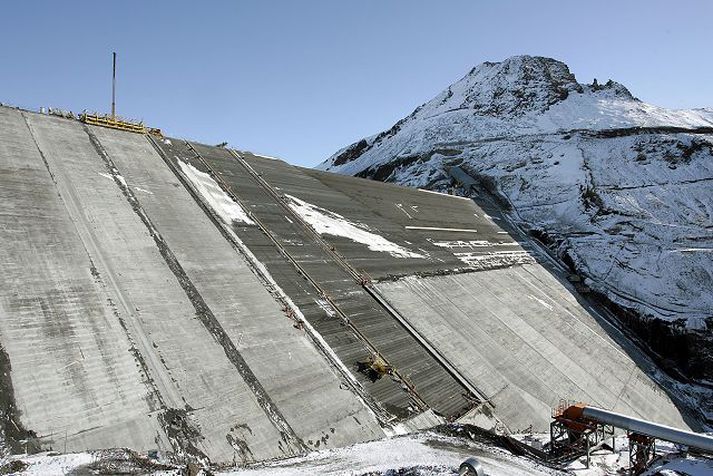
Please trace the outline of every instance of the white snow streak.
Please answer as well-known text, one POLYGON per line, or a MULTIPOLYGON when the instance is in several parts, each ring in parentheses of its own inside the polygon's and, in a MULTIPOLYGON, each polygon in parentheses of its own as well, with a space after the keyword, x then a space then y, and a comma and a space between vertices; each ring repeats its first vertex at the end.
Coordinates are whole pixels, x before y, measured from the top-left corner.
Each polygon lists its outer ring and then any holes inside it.
POLYGON ((154 193, 146 189, 142 188, 138 186, 133 186, 134 190, 145 193, 150 195, 154 195, 152 194, 154 193))
POLYGON ((332 306, 326 300, 322 299, 316 299, 315 301, 324 312, 330 317, 334 317, 336 316, 336 312, 332 306))
POLYGON ((405 226, 405 229, 410 230, 438 231, 451 232, 460 232, 477 233, 477 230, 473 229, 468 229, 450 228, 440 227, 418 226, 405 226))
POLYGON ((203 198, 227 225, 231 225, 235 221, 251 225, 254 225, 254 221, 250 219, 241 206, 232 200, 208 174, 201 171, 191 165, 180 160, 177 160, 183 173, 203 198))
POLYGON ((451 198, 454 198, 466 200, 470 200, 470 198, 469 197, 465 197, 453 195, 445 193, 438 192, 436 191, 419 188, 418 191, 429 193, 443 196, 451 198))
POLYGON ((397 258, 417 258, 426 259, 424 255, 413 252, 379 235, 366 230, 351 222, 341 215, 311 204, 291 195, 287 195, 289 207, 304 220, 319 234, 328 234, 343 237, 367 245, 370 250, 380 252, 385 252, 397 258))
POLYGON ((60 476, 68 474, 77 468, 95 462, 97 458, 93 455, 88 453, 82 453, 64 454, 51 456, 46 453, 41 453, 35 455, 25 456, 20 459, 29 466, 20 473, 27 476, 33 475, 42 476, 60 476))

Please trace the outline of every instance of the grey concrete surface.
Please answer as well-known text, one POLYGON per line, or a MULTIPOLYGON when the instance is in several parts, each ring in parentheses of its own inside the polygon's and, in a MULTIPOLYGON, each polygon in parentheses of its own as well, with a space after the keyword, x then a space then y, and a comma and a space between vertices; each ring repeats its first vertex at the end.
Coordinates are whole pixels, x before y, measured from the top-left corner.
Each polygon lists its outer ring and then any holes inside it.
POLYGON ((99 275, 106 285, 117 313, 123 319, 149 371, 149 375, 168 409, 178 410, 165 416, 186 413, 185 421, 168 422, 165 426, 190 427, 174 438, 184 450, 194 448, 214 461, 231 461, 249 458, 262 459, 292 454, 295 450, 285 446, 280 435, 258 404, 255 396, 226 356, 224 350, 195 317, 194 307, 175 276, 162 257, 144 225, 124 196, 79 123, 38 115, 27 115, 31 128, 57 182, 57 188, 67 206, 99 275), (244 450, 235 442, 247 439, 249 433, 249 450, 244 450))
POLYGON ((470 411, 486 398, 509 430, 547 430, 551 409, 562 397, 680 427, 687 426, 675 401, 659 386, 656 366, 577 298, 557 273, 534 262, 525 237, 512 238, 502 216, 464 199, 298 168, 279 161, 245 154, 248 167, 224 149, 195 145, 199 158, 183 140, 153 143, 145 136, 82 125, 77 121, 0 108, 0 366, 13 369, 0 380, 2 423, 35 432, 39 446, 67 451, 124 446, 143 451, 154 449, 186 453, 224 464, 287 457, 312 448, 335 447, 382 437, 381 424, 394 418, 406 428, 417 428, 463 415, 487 428, 495 424, 488 411, 470 411), (284 192, 342 216, 426 257, 404 259, 369 250, 366 245, 331 235, 316 236, 279 197, 284 192), (180 170, 179 159, 214 177, 260 224, 223 223, 180 170), (398 370, 398 375, 371 376, 357 369, 376 350, 398 370), (405 326, 354 278, 352 271, 364 271, 377 281, 376 288, 409 324, 405 326), (274 280, 311 327, 299 326, 274 280), (429 348, 435 348, 458 372, 456 377, 429 348))
POLYGON ((126 446, 142 451, 158 447, 171 448, 155 416, 161 406, 129 350, 132 343, 115 315, 102 279, 74 223, 75 216, 68 211, 67 196, 59 193, 52 176, 40 153, 21 112, 0 107, 0 260, 0 340, 10 359, 12 383, 19 419, 10 423, 34 432, 39 439, 29 444, 57 450, 76 450, 117 446, 126 446))
POLYGON ((303 330, 297 329, 240 254, 224 237, 183 186, 176 187, 178 179, 146 138, 135 134, 116 132, 97 127, 93 130, 153 223, 215 316, 243 356, 245 361, 299 437, 311 448, 334 447, 377 438, 384 435, 374 416, 355 395, 343 387, 336 372, 310 342, 303 330))
POLYGON ((618 345, 602 329, 599 323, 574 299, 569 291, 537 263, 510 268, 427 278, 407 278, 394 282, 382 282, 376 286, 398 310, 427 338, 435 345, 479 388, 493 401, 497 415, 511 431, 525 430, 531 425, 535 430, 547 431, 552 411, 560 399, 589 402, 602 407, 680 427, 687 427, 680 411, 664 390, 618 345))

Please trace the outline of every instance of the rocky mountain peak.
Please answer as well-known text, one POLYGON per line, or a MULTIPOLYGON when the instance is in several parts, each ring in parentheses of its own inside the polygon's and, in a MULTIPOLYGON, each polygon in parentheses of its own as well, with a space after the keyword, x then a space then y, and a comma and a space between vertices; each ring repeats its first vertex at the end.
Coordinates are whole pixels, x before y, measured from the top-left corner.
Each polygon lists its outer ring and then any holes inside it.
POLYGON ((603 93, 622 98, 634 100, 635 98, 625 86, 617 82, 610 79, 603 84, 600 84, 595 77, 592 84, 585 86, 585 90, 594 93, 598 93, 603 92, 603 93))
POLYGON ((519 116, 529 111, 542 112, 553 104, 566 98, 573 92, 585 91, 565 64, 551 58, 535 56, 515 56, 500 62, 486 62, 472 69, 468 74, 426 105, 425 109, 435 109, 442 113, 443 110, 470 109, 479 114, 493 116, 519 116))
POLYGON ((703 109, 684 111, 669 110, 644 103, 634 98, 626 87, 610 79, 602 82, 595 79, 591 84, 579 83, 565 63, 548 57, 521 55, 498 62, 485 62, 473 68, 462 78, 383 132, 365 138, 338 151, 319 167, 329 171, 344 167, 343 173, 358 173, 379 163, 428 154, 431 145, 461 142, 494 137, 539 133, 553 133, 570 129, 599 131, 610 129, 646 127, 710 128, 713 124, 712 110, 703 109))
POLYGON ((539 113, 546 111, 552 105, 566 99, 573 93, 586 93, 615 96, 627 99, 634 98, 624 86, 611 80, 601 85, 596 81, 591 85, 580 84, 565 63, 548 57, 522 55, 512 57, 500 62, 485 62, 475 67, 460 80, 450 86, 435 98, 417 110, 414 115, 430 116, 455 110, 472 109, 476 114, 504 118, 516 118, 530 112, 539 113))

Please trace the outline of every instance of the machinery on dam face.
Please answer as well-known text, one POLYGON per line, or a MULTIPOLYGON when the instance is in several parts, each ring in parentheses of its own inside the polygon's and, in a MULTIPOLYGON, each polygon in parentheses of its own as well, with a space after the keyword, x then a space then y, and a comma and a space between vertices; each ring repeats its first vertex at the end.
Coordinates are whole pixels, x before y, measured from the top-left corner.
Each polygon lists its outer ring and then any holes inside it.
POLYGON ((142 121, 133 121, 122 118, 116 115, 116 63, 117 55, 115 51, 112 54, 112 91, 111 114, 88 113, 87 110, 80 115, 79 120, 86 124, 142 134, 151 134, 162 137, 161 129, 155 128, 149 128, 144 125, 142 121))
POLYGON ((115 129, 134 133, 145 134, 149 132, 149 129, 145 127, 143 123, 139 122, 134 122, 122 119, 115 116, 95 114, 85 112, 80 115, 80 121, 87 124, 115 129))
POLYGON ((664 425, 579 403, 569 405, 564 401, 553 411, 553 420, 550 426, 550 456, 557 459, 585 453, 587 469, 590 464, 590 455, 592 451, 605 445, 611 437, 611 451, 615 450, 615 438, 616 429, 626 430, 629 443, 629 468, 630 474, 638 475, 644 472, 656 457, 656 440, 662 440, 684 446, 693 451, 713 455, 713 437, 664 425))

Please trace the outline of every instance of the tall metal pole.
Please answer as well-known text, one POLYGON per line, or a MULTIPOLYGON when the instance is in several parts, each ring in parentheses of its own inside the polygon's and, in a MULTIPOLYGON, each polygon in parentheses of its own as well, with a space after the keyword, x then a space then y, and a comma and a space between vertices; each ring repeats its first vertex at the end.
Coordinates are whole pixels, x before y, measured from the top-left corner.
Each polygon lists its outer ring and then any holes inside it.
POLYGON ((112 94, 111 115, 112 119, 115 119, 115 100, 116 78, 116 52, 113 52, 113 61, 112 84, 112 94))

